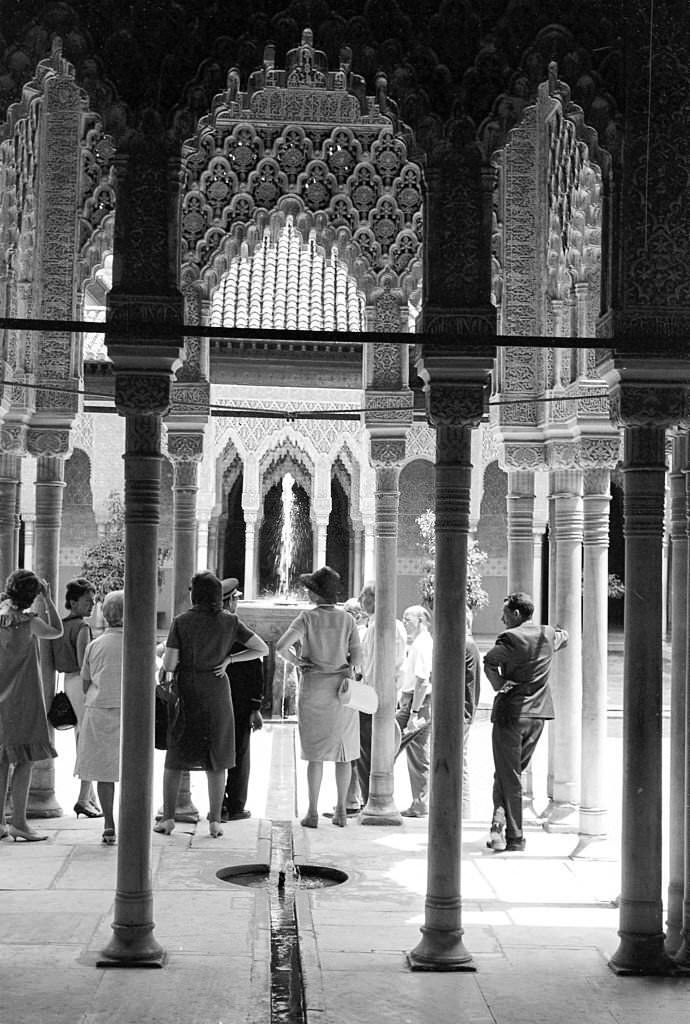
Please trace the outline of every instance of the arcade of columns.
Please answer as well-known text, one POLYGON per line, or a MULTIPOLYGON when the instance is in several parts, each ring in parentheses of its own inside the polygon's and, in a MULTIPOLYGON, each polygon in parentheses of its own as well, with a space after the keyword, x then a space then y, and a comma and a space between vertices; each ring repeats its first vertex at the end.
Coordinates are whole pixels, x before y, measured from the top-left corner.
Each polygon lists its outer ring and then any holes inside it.
MULTIPOLYGON (((688 170, 690 141, 677 133, 670 107, 647 122, 645 76, 629 80, 624 135, 631 158, 614 166, 585 126, 554 66, 533 103, 498 148, 489 130, 480 140, 462 119, 448 121, 441 136, 428 142, 424 172, 424 291, 415 331, 417 367, 426 389, 428 421, 435 430, 437 548, 434 669, 434 730, 426 912, 421 941, 408 955, 412 968, 474 970, 462 938, 460 837, 462 704, 455 668, 464 661, 465 623, 457 593, 463 589, 470 526, 472 433, 487 416, 492 389, 499 413, 492 415, 508 477, 509 589, 534 590, 537 474, 548 474, 551 543, 548 618, 569 628, 571 643, 556 664, 554 683, 558 714, 551 738, 548 827, 579 833, 578 851, 607 830, 602 788, 605 727, 606 592, 609 473, 620 457, 620 435, 608 415, 622 428, 626 556, 623 825, 620 944, 610 964, 619 973, 668 973, 690 964, 690 875, 687 669, 688 425, 687 283, 681 275, 688 227, 641 155, 674 147, 676 164, 688 170), (671 519, 673 547, 672 818, 667 929, 664 933, 661 884, 661 692, 662 557, 667 432, 672 430, 671 519), (662 272, 647 260, 651 236, 674 257, 662 272), (572 339, 597 334, 599 348, 569 348, 572 339), (497 349, 497 334, 524 338, 524 344, 497 349)), ((57 578, 64 462, 78 405, 79 344, 69 329, 86 276, 113 250, 112 288, 107 297, 106 345, 114 371, 116 408, 125 421, 126 607, 120 836, 114 934, 102 962, 161 963, 163 953, 154 936, 151 861, 153 696, 140 680, 153 678, 162 430, 174 468, 175 608, 186 602, 187 581, 197 565, 196 501, 211 391, 206 342, 176 334, 176 327, 208 325, 206 299, 245 237, 241 230, 219 242, 208 233, 179 270, 178 212, 188 201, 184 158, 169 154, 157 119, 111 144, 56 46, 11 112, 2 152, 2 314, 7 320, 3 392, 0 555, 4 572, 16 564, 20 462, 26 454, 37 459, 33 568, 52 582, 57 578), (36 334, 18 329, 19 317, 44 321, 36 334), (67 197, 80 182, 81 221, 67 197), (212 242, 220 258, 206 262, 212 242)), ((398 485, 413 415, 402 310, 419 287, 418 254, 396 266, 368 250, 366 230, 355 247, 339 247, 372 311, 364 346, 364 420, 374 478, 377 682, 383 700, 375 718, 371 794, 362 819, 368 824, 401 823, 392 792, 393 664, 398 485)), ((635 3, 623 42, 631 65, 649 67, 647 11, 635 3)), ((338 119, 345 119, 349 68, 332 80, 309 80, 310 97, 335 94, 338 119)), ((262 117, 269 117, 268 88, 284 84, 269 60, 253 88, 262 117)), ((37 772, 36 813, 56 813, 49 765, 37 772)), ((657 69, 659 87, 675 98, 681 78, 671 60, 657 69)), ((382 92, 371 123, 398 139, 382 92)), ((321 223, 295 185, 289 197, 318 233, 321 223)), ((257 478, 245 466, 245 511, 258 507, 257 478)), ((688 40, 680 33, 664 42, 679 63, 688 40)), ((231 73, 225 101, 246 103, 231 73)), ((315 59, 307 37, 301 55, 315 59)), ((275 181, 265 167, 261 188, 275 181)), ((44 652, 47 687, 53 676, 44 652)))

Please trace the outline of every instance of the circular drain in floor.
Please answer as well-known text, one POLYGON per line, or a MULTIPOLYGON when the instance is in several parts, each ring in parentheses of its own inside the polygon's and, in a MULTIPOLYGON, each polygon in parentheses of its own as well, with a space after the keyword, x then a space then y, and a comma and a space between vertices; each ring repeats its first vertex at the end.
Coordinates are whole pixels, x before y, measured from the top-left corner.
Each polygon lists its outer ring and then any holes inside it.
MULTIPOLYGON (((272 877, 268 866, 259 864, 246 864, 221 868, 216 873, 216 877, 227 883, 246 887, 261 888, 279 887, 279 880, 276 874, 272 877)), ((347 873, 336 868, 321 865, 307 864, 300 865, 290 877, 288 884, 301 889, 318 889, 331 887, 344 883, 348 878, 347 873)))

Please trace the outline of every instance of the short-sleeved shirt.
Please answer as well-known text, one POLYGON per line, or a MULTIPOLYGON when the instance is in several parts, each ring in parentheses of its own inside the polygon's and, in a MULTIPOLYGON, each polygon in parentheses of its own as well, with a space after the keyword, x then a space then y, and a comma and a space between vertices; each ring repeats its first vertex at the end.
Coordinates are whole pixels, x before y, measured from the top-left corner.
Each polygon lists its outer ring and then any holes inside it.
POLYGON ((409 693, 414 691, 417 677, 429 683, 431 677, 432 665, 433 639, 428 630, 424 630, 416 636, 408 650, 402 692, 409 693))
POLYGON ((85 653, 81 673, 82 679, 91 683, 85 695, 85 705, 89 707, 112 708, 119 708, 121 704, 123 646, 123 626, 107 627, 105 632, 88 644, 85 653))
POLYGON ((313 608, 300 612, 289 628, 300 635, 303 656, 308 659, 317 671, 347 673, 350 664, 361 664, 362 655, 358 629, 354 619, 349 613, 332 605, 320 605, 313 608))

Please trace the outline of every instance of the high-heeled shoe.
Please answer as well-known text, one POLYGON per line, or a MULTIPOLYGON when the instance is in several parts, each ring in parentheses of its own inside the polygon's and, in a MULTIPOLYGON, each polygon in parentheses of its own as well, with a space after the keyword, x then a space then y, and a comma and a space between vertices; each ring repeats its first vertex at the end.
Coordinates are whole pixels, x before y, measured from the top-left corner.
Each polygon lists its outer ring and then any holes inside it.
POLYGON ((20 829, 12 825, 8 826, 8 834, 12 837, 15 842, 19 839, 22 839, 27 842, 43 841, 48 839, 48 834, 41 834, 28 830, 20 829))
POLYGON ((78 819, 81 814, 89 818, 98 818, 103 817, 102 811, 98 811, 94 808, 84 804, 76 802, 73 809, 78 819))
POLYGON ((8 837, 9 833, 8 827, 4 824, 0 826, 0 840, 4 839, 4 838, 8 837))
POLYGON ((116 842, 116 836, 114 828, 105 828, 102 835, 102 843, 106 845, 114 845, 116 842))
POLYGON ((153 827, 153 831, 160 834, 169 835, 173 832, 175 825, 174 819, 163 819, 157 822, 153 827))
POLYGON ((209 821, 209 833, 210 837, 215 838, 220 838, 223 834, 223 830, 219 822, 215 821, 209 821))

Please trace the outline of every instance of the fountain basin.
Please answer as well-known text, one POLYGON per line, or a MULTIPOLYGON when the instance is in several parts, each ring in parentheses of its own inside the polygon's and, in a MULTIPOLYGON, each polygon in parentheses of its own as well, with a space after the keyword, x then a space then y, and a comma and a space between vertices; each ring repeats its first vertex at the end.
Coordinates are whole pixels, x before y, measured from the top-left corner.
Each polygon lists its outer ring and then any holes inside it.
MULTIPOLYGON (((216 873, 216 877, 227 883, 246 887, 262 889, 278 888, 280 883, 277 873, 272 876, 269 866, 265 864, 240 864, 219 869, 216 873)), ((296 865, 296 873, 287 880, 291 887, 302 889, 320 889, 332 887, 344 883, 349 877, 346 872, 330 866, 313 864, 296 865)))

